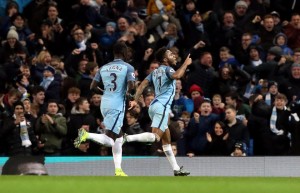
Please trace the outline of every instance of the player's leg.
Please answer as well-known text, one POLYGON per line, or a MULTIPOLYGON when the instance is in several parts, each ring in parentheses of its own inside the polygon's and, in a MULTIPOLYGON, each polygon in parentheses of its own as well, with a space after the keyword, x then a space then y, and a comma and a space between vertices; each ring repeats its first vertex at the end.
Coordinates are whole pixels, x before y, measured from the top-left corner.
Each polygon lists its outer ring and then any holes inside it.
POLYGON ((80 128, 78 132, 78 136, 74 141, 74 146, 78 149, 81 143, 87 141, 85 140, 90 140, 108 147, 112 147, 114 145, 114 141, 111 138, 104 134, 99 134, 87 132, 84 128, 80 128))
MULTIPOLYGON (((78 136, 75 140, 74 143, 75 147, 79 148, 80 143, 86 141, 86 140, 90 140, 108 147, 112 147, 114 144, 114 140, 110 137, 105 134, 90 133, 81 128, 80 130, 79 128, 78 136)), ((104 118, 104 121, 103 121, 106 130, 110 130, 115 122, 115 120, 118 115, 117 113, 110 109, 101 109, 102 114, 104 118)))
POLYGON ((166 129, 162 137, 162 147, 165 154, 174 171, 174 175, 177 176, 186 176, 190 174, 190 172, 186 171, 183 170, 183 167, 179 167, 179 165, 177 163, 176 159, 172 150, 171 143, 171 139, 170 130, 168 129, 166 129))
POLYGON ((166 116, 164 112, 164 107, 158 102, 157 102, 149 106, 149 115, 152 121, 151 127, 153 128, 157 128, 153 131, 153 129, 152 128, 152 133, 148 132, 140 133, 142 134, 129 135, 125 135, 124 138, 124 142, 134 142, 132 141, 139 142, 158 142, 162 136, 163 132, 162 132, 158 129, 161 122, 164 118, 164 116, 166 116))
POLYGON ((107 131, 107 135, 115 140, 114 143, 114 145, 112 147, 112 152, 114 161, 115 169, 115 175, 118 176, 127 176, 127 174, 123 172, 121 165, 122 161, 122 153, 123 135, 121 129, 123 125, 124 114, 123 110, 122 112, 116 111, 115 114, 115 119, 112 125, 110 130, 107 131))
POLYGON ((170 133, 169 129, 166 129, 162 137, 162 148, 174 171, 180 169, 179 165, 178 165, 175 157, 171 147, 171 140, 170 133))

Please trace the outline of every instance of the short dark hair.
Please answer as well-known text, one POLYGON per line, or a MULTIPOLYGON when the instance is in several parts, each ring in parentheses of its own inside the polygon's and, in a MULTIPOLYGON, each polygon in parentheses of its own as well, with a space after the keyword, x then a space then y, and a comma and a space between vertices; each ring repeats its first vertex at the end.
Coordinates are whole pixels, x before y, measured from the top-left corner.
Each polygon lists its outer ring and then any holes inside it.
POLYGON ((32 90, 32 95, 35 95, 39 93, 40 92, 45 92, 45 91, 44 87, 37 85, 38 86, 34 86, 32 90))
POLYGON ((122 42, 117 42, 113 47, 113 51, 114 55, 123 56, 125 59, 125 57, 127 54, 128 47, 127 47, 126 43, 122 42))
POLYGON ((165 54, 167 50, 167 48, 166 47, 163 47, 159 48, 155 54, 155 58, 158 62, 162 63, 164 58, 165 58, 165 54))

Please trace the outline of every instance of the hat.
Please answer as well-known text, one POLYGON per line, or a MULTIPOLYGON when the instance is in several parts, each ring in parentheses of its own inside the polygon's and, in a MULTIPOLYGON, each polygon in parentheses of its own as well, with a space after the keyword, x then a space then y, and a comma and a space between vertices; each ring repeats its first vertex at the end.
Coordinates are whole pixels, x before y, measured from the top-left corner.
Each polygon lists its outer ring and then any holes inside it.
POLYGON ((268 53, 276 56, 281 56, 283 53, 282 48, 278 46, 275 46, 271 47, 268 51, 268 53))
POLYGON ((279 17, 280 19, 280 14, 276 11, 272 11, 270 14, 273 16, 279 17))
POLYGON ((237 7, 245 7, 247 10, 248 6, 248 5, 245 1, 241 0, 239 1, 237 1, 235 5, 235 9, 237 7))
POLYGON ((50 71, 54 76, 55 72, 55 69, 51 66, 47 65, 49 66, 46 66, 43 70, 43 72, 47 70, 48 71, 50 71))
POLYGON ((298 63, 293 63, 291 67, 291 68, 296 67, 300 67, 300 64, 298 63))
POLYGON ((197 91, 203 96, 204 93, 203 92, 202 88, 199 86, 195 84, 193 84, 189 89, 189 91, 190 95, 193 91, 197 91))
POLYGON ((196 15, 194 14, 199 14, 200 16, 200 11, 196 9, 191 12, 191 16, 196 15))
POLYGON ((268 90, 271 86, 275 85, 274 86, 278 87, 278 83, 274 81, 269 81, 268 84, 268 90))
POLYGON ((239 142, 235 143, 235 148, 239 148, 239 149, 243 150, 243 144, 239 142))
POLYGON ((142 8, 144 9, 141 9, 138 11, 138 15, 144 17, 145 17, 149 14, 147 14, 147 9, 146 8, 142 8))
POLYGON ((12 38, 16 38, 14 39, 19 40, 19 36, 16 30, 16 27, 15 26, 11 26, 9 30, 7 35, 7 39, 12 38))
POLYGON ((110 26, 114 28, 115 30, 116 28, 116 23, 114 22, 107 22, 106 26, 110 26))
POLYGON ((52 26, 54 24, 48 19, 44 19, 41 24, 42 25, 52 26))

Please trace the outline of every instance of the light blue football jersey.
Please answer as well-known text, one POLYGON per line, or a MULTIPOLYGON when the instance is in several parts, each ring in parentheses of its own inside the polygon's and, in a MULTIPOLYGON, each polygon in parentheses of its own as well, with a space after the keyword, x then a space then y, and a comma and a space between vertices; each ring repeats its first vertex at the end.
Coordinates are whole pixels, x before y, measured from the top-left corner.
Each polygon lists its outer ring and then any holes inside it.
POLYGON ((127 82, 130 81, 135 81, 135 79, 134 68, 129 64, 120 59, 115 59, 115 60, 101 67, 96 74, 95 78, 93 79, 99 82, 103 81, 104 88, 104 93, 101 100, 101 108, 114 109, 121 111, 123 111, 125 107, 125 96, 127 89, 127 82))
POLYGON ((156 69, 150 74, 145 78, 149 81, 153 83, 155 91, 155 98, 153 102, 157 100, 165 106, 170 105, 171 105, 175 94, 175 87, 176 81, 170 77, 175 73, 175 71, 172 67, 163 65, 162 65, 157 69, 156 69))

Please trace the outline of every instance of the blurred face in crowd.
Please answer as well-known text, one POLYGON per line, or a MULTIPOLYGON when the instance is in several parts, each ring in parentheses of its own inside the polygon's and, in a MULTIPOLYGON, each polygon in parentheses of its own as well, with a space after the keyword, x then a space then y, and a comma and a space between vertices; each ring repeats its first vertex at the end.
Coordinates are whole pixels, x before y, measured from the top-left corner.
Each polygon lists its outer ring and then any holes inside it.
POLYGON ((214 131, 217 136, 221 136, 224 132, 222 126, 218 123, 216 123, 214 127, 214 131))
POLYGON ((85 73, 86 71, 86 64, 89 62, 85 60, 81 60, 79 63, 78 67, 78 71, 81 73, 85 73))
POLYGON ((225 119, 230 122, 234 121, 236 118, 236 111, 230 108, 229 108, 225 110, 225 119))
POLYGON ((279 36, 276 41, 276 43, 280 46, 285 45, 286 44, 286 40, 283 36, 279 36))
POLYGON ((176 93, 180 93, 182 89, 182 85, 181 80, 176 80, 176 93))
POLYGON ((195 8, 195 3, 192 1, 191 1, 187 3, 186 6, 187 11, 193 11, 195 8))
POLYGON ((127 111, 126 116, 127 124, 130 126, 136 123, 137 121, 137 119, 128 112, 127 111))
POLYGON ((44 104, 45 94, 46 93, 42 91, 40 92, 39 92, 35 95, 33 95, 33 101, 37 104, 41 104, 39 105, 44 104))
POLYGON ((287 103, 287 101, 285 99, 281 98, 275 98, 274 105, 275 107, 282 110, 283 108, 284 110, 284 108, 287 103))
POLYGON ((221 97, 217 96, 214 96, 212 102, 213 102, 213 106, 215 107, 219 107, 221 103, 222 102, 221 97))
POLYGON ((122 17, 118 19, 117 24, 118 25, 118 29, 123 32, 127 30, 129 26, 129 24, 127 20, 128 19, 126 19, 122 17))
POLYGON ((249 55, 250 55, 250 59, 254 61, 258 61, 260 58, 259 53, 257 49, 251 49, 249 55))
POLYGON ((151 95, 147 95, 144 100, 146 108, 147 107, 149 107, 151 102, 152 102, 154 98, 154 94, 149 94, 151 95))
POLYGON ((91 103, 95 106, 100 106, 101 100, 101 95, 99 94, 94 94, 91 99, 91 103))
POLYGON ((24 24, 24 20, 21 16, 17 16, 13 22, 13 23, 17 29, 23 28, 24 24))
POLYGON ((232 27, 233 26, 235 21, 234 18, 233 14, 231 13, 225 13, 223 17, 223 22, 224 26, 231 26, 232 27))
POLYGON ((263 25, 267 32, 268 30, 269 32, 273 30, 274 28, 274 21, 272 17, 268 18, 265 18, 263 24, 263 25))
POLYGON ((211 67, 213 62, 212 57, 213 56, 209 53, 207 53, 203 55, 200 60, 201 64, 205 65, 206 66, 211 67))
POLYGON ((225 97, 225 101, 226 105, 231 105, 236 106, 236 101, 230 97, 225 97))
POLYGON ((212 107, 210 102, 205 101, 204 103, 203 101, 200 107, 200 110, 201 116, 208 116, 210 115, 212 111, 212 107))
POLYGON ((149 67, 148 71, 148 75, 149 74, 153 71, 159 67, 159 63, 157 62, 152 62, 149 67))
POLYGON ((235 10, 238 16, 244 16, 246 14, 247 10, 248 9, 244 6, 237 6, 236 5, 235 10))
POLYGON ((17 116, 24 116, 24 109, 21 105, 17 105, 14 110, 14 114, 17 116))
POLYGON ((243 49, 247 49, 248 47, 251 43, 252 38, 251 35, 246 34, 248 35, 243 35, 242 38, 242 45, 243 49))
POLYGON ((221 70, 221 75, 222 79, 226 80, 231 78, 231 76, 230 69, 226 66, 224 66, 221 70))
POLYGON ((221 61, 227 61, 229 59, 230 55, 228 51, 220 51, 220 54, 219 54, 221 61))
POLYGON ((191 21, 192 21, 196 24, 200 24, 202 22, 202 18, 199 12, 198 10, 195 14, 194 13, 191 19, 191 21))
POLYGON ((300 67, 292 67, 291 71, 292 77, 296 79, 300 79, 300 67))
POLYGON ((59 108, 58 107, 57 103, 53 102, 51 102, 48 104, 47 111, 48 113, 52 115, 58 114, 57 113, 59 108))
POLYGON ((201 96, 200 92, 198 91, 192 91, 191 94, 191 99, 194 100, 196 98, 201 96))
POLYGON ((58 13, 58 11, 56 7, 54 6, 50 6, 48 9, 48 15, 49 19, 55 19, 53 20, 57 19, 58 13))
POLYGON ((90 105, 88 101, 86 100, 85 99, 82 103, 82 104, 79 105, 79 109, 85 112, 89 112, 90 110, 90 105))
POLYGON ((11 106, 13 106, 14 103, 19 100, 19 97, 16 95, 12 95, 8 97, 8 104, 11 106))
POLYGON ((14 48, 15 45, 17 41, 16 38, 7 38, 7 41, 10 47, 13 48, 14 48))
POLYGON ((28 100, 24 100, 23 103, 25 111, 26 112, 30 112, 31 110, 31 102, 28 100))
POLYGON ((274 95, 278 93, 278 87, 275 85, 273 85, 269 88, 269 92, 274 95))
POLYGON ((298 15, 294 15, 291 17, 291 21, 290 22, 293 27, 297 29, 300 29, 300 15, 296 14, 298 15))
POLYGON ((299 51, 295 51, 293 55, 293 62, 299 64, 300 62, 300 52, 299 51))
POLYGON ((138 105, 134 105, 136 106, 132 109, 138 113, 142 112, 141 111, 141 107, 139 103, 136 104, 138 105))
POLYGON ((74 30, 73 35, 73 39, 74 37, 75 42, 82 42, 84 39, 84 33, 82 29, 78 29, 74 30))
POLYGON ((78 93, 68 93, 68 94, 67 98, 72 102, 70 103, 75 103, 78 98, 80 98, 80 94, 78 93))

